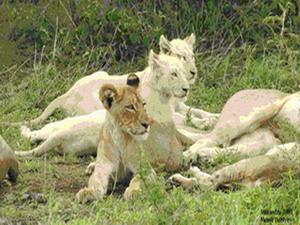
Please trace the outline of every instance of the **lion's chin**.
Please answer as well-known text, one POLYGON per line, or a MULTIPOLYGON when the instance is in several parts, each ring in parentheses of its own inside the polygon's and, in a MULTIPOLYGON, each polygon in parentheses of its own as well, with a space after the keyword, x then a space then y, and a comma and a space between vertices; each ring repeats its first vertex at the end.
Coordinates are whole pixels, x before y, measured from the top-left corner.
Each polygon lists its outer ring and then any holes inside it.
POLYGON ((174 95, 175 99, 176 99, 181 102, 185 102, 187 99, 187 95, 180 96, 176 95, 174 95))
POLYGON ((137 141, 141 142, 147 140, 148 136, 149 133, 147 132, 142 133, 144 134, 136 134, 132 135, 137 141))

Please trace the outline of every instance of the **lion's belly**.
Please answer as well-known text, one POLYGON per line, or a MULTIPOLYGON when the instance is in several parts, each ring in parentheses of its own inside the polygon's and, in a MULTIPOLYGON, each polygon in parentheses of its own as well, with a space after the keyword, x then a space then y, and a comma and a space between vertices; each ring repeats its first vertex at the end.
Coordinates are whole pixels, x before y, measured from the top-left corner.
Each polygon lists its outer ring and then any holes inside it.
POLYGON ((177 170, 182 165, 183 157, 183 147, 179 141, 176 137, 176 132, 174 124, 169 123, 167 124, 156 124, 152 125, 150 131, 148 139, 143 143, 144 150, 149 153, 151 164, 158 167, 161 165, 164 170, 170 171, 177 170))

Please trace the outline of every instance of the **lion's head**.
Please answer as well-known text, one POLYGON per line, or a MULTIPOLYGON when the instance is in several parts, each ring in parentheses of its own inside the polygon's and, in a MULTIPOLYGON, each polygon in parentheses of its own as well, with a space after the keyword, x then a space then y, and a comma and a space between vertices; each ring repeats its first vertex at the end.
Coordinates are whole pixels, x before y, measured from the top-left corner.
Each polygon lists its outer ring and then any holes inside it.
POLYGON ((116 87, 111 84, 104 84, 101 88, 99 92, 99 97, 104 106, 108 112, 113 118, 119 127, 125 132, 138 139, 146 139, 148 134, 149 130, 150 123, 152 123, 152 119, 148 118, 145 108, 145 103, 141 97, 137 90, 139 86, 139 78, 134 74, 128 75, 127 85, 122 87, 116 87))
POLYGON ((185 74, 185 70, 182 63, 182 60, 177 58, 166 55, 156 55, 151 49, 149 56, 149 65, 151 69, 154 74, 154 78, 151 82, 152 88, 153 88, 160 92, 180 99, 185 101, 189 90, 189 84, 186 78, 185 74))
POLYGON ((191 35, 182 40, 180 39, 175 39, 171 41, 169 41, 162 35, 159 42, 160 48, 160 52, 163 54, 169 55, 175 57, 182 60, 185 71, 185 75, 190 85, 194 83, 197 76, 197 69, 195 65, 195 61, 194 54, 193 50, 195 42, 196 39, 194 34, 191 34, 191 35))

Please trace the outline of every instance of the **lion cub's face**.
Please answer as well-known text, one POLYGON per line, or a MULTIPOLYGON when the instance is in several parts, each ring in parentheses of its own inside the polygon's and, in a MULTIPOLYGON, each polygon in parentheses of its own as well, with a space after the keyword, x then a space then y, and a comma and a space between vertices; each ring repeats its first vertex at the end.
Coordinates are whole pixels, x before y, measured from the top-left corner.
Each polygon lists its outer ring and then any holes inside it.
POLYGON ((102 86, 99 93, 99 97, 102 102, 104 106, 110 114, 121 129, 125 132, 138 139, 146 140, 149 130, 149 126, 152 120, 149 119, 145 109, 145 104, 143 100, 139 94, 137 90, 139 83, 139 78, 133 74, 128 76, 127 82, 127 86, 121 87, 116 87, 111 84, 106 84, 102 86))

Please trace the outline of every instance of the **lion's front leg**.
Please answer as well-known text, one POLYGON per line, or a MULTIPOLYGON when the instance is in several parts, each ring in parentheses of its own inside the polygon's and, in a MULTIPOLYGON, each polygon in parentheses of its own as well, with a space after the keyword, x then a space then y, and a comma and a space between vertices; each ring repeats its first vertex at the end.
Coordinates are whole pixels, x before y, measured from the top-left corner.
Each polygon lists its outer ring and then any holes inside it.
POLYGON ((106 158, 104 157, 99 157, 95 163, 95 167, 94 171, 89 180, 88 187, 80 190, 77 194, 76 197, 77 201, 84 203, 89 202, 95 200, 102 200, 107 191, 107 188, 111 174, 115 171, 116 168, 114 164, 106 158))
POLYGON ((180 174, 175 174, 170 177, 169 180, 172 182, 178 183, 184 187, 189 188, 193 188, 198 186, 203 187, 207 187, 211 188, 213 185, 213 179, 211 175, 201 171, 198 167, 190 167, 189 171, 191 172, 193 177, 189 178, 185 177, 180 174))
POLYGON ((177 112, 173 112, 172 114, 172 118, 176 125, 182 126, 186 126, 189 120, 189 122, 198 129, 202 130, 204 129, 211 128, 217 123, 218 117, 212 117, 202 118, 198 118, 190 114, 177 112))
POLYGON ((190 107, 188 112, 190 112, 192 116, 194 116, 198 118, 203 118, 201 119, 210 118, 212 120, 217 120, 219 118, 220 114, 218 113, 213 113, 207 112, 203 110, 195 108, 190 107))
POLYGON ((124 198, 127 200, 133 199, 135 196, 135 194, 141 190, 141 182, 142 182, 138 176, 135 176, 130 182, 129 186, 126 189, 124 193, 124 198))
POLYGON ((192 124, 197 128, 201 130, 207 129, 211 129, 217 122, 218 118, 216 117, 210 117, 201 119, 199 118, 192 117, 191 120, 192 124))
POLYGON ((203 110, 195 108, 188 106, 182 102, 180 103, 178 103, 178 112, 183 113, 185 116, 188 113, 192 114, 190 115, 201 119, 205 118, 209 118, 214 119, 212 118, 218 119, 220 115, 221 114, 215 113, 213 113, 207 112, 203 110))
POLYGON ((218 145, 214 137, 212 137, 209 135, 203 135, 197 142, 190 147, 187 151, 183 152, 184 157, 186 162, 195 162, 199 159, 202 161, 213 161, 216 156, 218 155, 216 150, 219 148, 214 146, 218 145))
POLYGON ((193 177, 194 178, 189 178, 185 177, 178 173, 173 175, 169 178, 169 182, 170 181, 174 183, 178 183, 182 186, 188 188, 193 188, 197 186, 197 179, 193 177))
POLYGON ((86 175, 91 175, 95 169, 96 163, 97 162, 93 162, 89 164, 86 169, 85 172, 86 175))
MULTIPOLYGON (((130 200, 135 198, 137 193, 141 191, 142 189, 143 182, 139 175, 133 177, 129 185, 126 189, 124 193, 124 196, 125 200, 130 200)), ((150 174, 151 175, 147 176, 147 180, 150 180, 148 181, 153 182, 156 176, 156 174, 154 170, 152 169, 150 174)))

